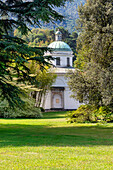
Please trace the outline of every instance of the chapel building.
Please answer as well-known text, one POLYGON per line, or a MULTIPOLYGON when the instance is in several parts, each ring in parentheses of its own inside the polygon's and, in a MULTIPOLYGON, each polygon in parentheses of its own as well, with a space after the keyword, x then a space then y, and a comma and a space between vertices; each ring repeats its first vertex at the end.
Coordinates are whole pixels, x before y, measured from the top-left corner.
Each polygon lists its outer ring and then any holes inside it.
POLYGON ((55 59, 51 61, 54 67, 52 68, 55 74, 57 74, 57 77, 55 83, 52 84, 51 88, 47 93, 45 99, 44 109, 47 110, 53 109, 54 110, 73 110, 77 109, 80 105, 79 101, 75 100, 74 98, 70 97, 72 93, 68 86, 67 82, 67 78, 65 76, 69 70, 74 70, 73 65, 73 53, 69 45, 62 41, 62 33, 58 30, 55 34, 55 41, 51 43, 51 44, 47 47, 53 49, 52 52, 49 52, 49 51, 44 55, 50 55, 55 59))

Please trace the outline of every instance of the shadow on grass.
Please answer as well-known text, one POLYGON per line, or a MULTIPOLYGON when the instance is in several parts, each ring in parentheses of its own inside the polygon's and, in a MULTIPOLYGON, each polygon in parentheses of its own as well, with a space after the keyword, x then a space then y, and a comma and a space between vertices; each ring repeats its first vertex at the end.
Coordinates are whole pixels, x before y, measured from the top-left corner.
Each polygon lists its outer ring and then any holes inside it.
POLYGON ((70 146, 87 146, 106 145, 113 145, 113 127, 103 127, 95 125, 96 126, 88 126, 64 127, 56 127, 37 125, 33 125, 13 124, 5 124, 7 125, 0 124, 0 147, 15 146, 13 147, 26 146, 54 146, 58 147, 63 146, 61 147, 70 146))

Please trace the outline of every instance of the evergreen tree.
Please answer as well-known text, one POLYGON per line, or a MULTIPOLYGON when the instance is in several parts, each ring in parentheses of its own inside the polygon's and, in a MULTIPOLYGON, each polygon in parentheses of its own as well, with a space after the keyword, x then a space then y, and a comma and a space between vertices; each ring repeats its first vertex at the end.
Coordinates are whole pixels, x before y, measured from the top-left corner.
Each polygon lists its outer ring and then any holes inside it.
POLYGON ((42 66, 47 64, 47 63, 43 57, 44 50, 46 50, 47 49, 29 47, 26 43, 26 42, 19 38, 15 37, 12 36, 12 32, 16 27, 23 35, 27 35, 30 26, 36 25, 40 26, 40 21, 46 22, 47 23, 51 21, 52 22, 63 19, 63 17, 55 11, 53 7, 58 7, 64 4, 66 0, 50 0, 52 1, 44 0, 45 1, 39 0, 26 0, 28 1, 22 0, 3 0, 5 1, 0 0, 0 99, 3 100, 5 99, 8 100, 10 106, 13 107, 14 105, 18 105, 19 106, 22 102, 21 98, 19 96, 20 90, 16 85, 16 83, 12 80, 17 79, 19 83, 21 81, 29 83, 34 83, 35 79, 35 78, 29 75, 29 69, 26 65, 27 62, 31 60, 37 60, 38 63, 42 66))

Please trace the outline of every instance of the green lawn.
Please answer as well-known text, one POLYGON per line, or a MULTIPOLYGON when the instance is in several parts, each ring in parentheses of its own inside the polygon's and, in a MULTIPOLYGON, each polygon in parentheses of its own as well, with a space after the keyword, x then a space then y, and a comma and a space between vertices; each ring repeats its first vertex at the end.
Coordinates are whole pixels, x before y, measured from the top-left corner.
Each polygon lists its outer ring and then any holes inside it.
POLYGON ((113 124, 97 125, 99 124, 69 124, 66 122, 65 115, 66 112, 62 112, 54 113, 44 113, 44 118, 40 119, 0 119, 0 170, 34 170, 38 169, 45 170, 60 170, 58 169, 65 170, 113 170, 113 124))

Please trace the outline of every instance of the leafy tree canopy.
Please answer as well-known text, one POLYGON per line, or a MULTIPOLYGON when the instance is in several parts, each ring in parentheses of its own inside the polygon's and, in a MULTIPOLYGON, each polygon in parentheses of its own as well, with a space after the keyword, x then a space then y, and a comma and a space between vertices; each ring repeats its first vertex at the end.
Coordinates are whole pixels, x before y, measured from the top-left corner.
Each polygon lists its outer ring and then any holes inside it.
POLYGON ((87 103, 93 104, 97 107, 104 106, 104 105, 109 106, 112 110, 113 112, 113 2, 110 0, 88 0, 86 4, 84 6, 82 5, 78 8, 80 18, 78 27, 81 32, 79 35, 77 42, 78 55, 76 60, 75 63, 76 68, 74 73, 70 74, 69 79, 69 85, 72 90, 74 93, 74 97, 75 97, 80 100, 87 103))
POLYGON ((82 5, 78 8, 79 16, 80 17, 79 22, 78 28, 80 28, 81 34, 79 34, 78 43, 78 49, 80 56, 81 54, 83 55, 85 60, 90 61, 92 60, 97 63, 101 64, 102 67, 108 67, 113 60, 113 2, 109 0, 105 1, 106 0, 88 0, 86 4, 84 6, 82 5))

